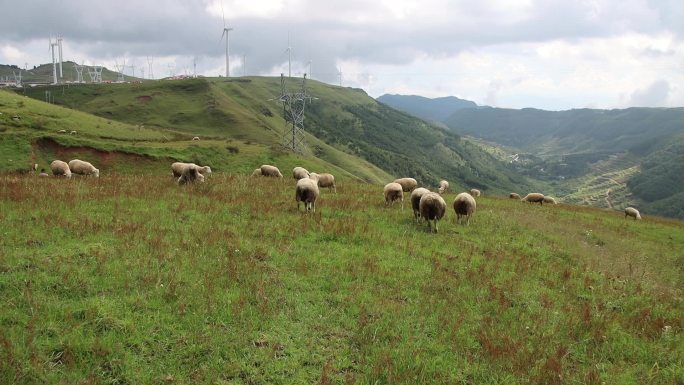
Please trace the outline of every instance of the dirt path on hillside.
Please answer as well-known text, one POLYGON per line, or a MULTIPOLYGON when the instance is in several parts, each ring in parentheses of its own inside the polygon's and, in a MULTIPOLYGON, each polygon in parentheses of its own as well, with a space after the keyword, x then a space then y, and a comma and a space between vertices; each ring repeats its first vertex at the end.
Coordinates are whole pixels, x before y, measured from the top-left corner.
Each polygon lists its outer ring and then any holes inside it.
MULTIPOLYGON (((606 189, 606 196, 605 201, 608 206, 608 208, 613 209, 613 205, 611 197, 611 188, 606 189)), ((601 177, 605 179, 606 179, 621 187, 625 187, 625 184, 619 182, 612 178, 604 176, 601 177)))

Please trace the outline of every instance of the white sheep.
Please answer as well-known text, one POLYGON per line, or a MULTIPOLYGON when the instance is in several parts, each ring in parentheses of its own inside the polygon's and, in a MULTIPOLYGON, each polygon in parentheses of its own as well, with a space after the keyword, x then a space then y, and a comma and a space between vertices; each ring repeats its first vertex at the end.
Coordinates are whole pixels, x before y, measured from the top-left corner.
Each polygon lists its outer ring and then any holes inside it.
POLYGON ((333 175, 328 173, 322 173, 320 174, 313 173, 309 174, 312 176, 316 175, 318 182, 318 186, 319 188, 323 188, 327 187, 335 193, 336 193, 336 189, 335 180, 333 175))
POLYGON ((64 129, 61 129, 56 132, 60 133, 66 133, 68 132, 64 129))
POLYGON ((557 201, 552 197, 548 196, 544 196, 543 201, 544 203, 556 205, 557 203, 557 201))
POLYGON ((419 209, 421 217, 427 221, 430 231, 433 231, 433 227, 429 221, 434 221, 434 232, 438 233, 438 222, 444 215, 446 211, 446 204, 443 198, 437 193, 429 192, 422 195, 419 204, 419 209))
POLYGON ((309 171, 302 167, 295 167, 292 172, 294 180, 299 180, 304 178, 308 178, 310 175, 309 171))
POLYGON ((540 193, 528 193, 525 197, 520 200, 524 202, 535 203, 540 203, 540 205, 543 205, 544 199, 544 195, 540 193))
POLYGON ((631 207, 627 207, 624 211, 625 213, 625 218, 629 216, 634 218, 634 220, 641 220, 640 212, 635 208, 631 207))
POLYGON ((270 165, 263 165, 260 167, 262 175, 268 177, 274 177, 283 178, 283 176, 277 167, 270 165))
POLYGON ((72 130, 68 133, 71 135, 73 135, 77 134, 77 131, 76 130, 72 130))
POLYGON ((195 168, 204 176, 212 173, 211 167, 207 166, 199 166, 193 163, 175 162, 171 165, 173 176, 176 178, 180 177, 187 168, 195 168))
POLYGON ((520 200, 521 198, 519 194, 513 192, 509 194, 509 198, 512 199, 516 199, 520 200))
POLYGON ((85 175, 94 175, 95 177, 99 177, 99 169, 95 168, 91 163, 77 159, 72 159, 68 164, 70 169, 74 174, 85 175))
POLYGON ((192 141, 199 141, 200 139, 200 138, 196 136, 192 138, 192 141))
POLYGON ((442 180, 439 182, 438 193, 441 194, 445 193, 449 189, 449 185, 448 181, 444 180, 442 180))
POLYGON ((59 160, 54 160, 50 165, 50 167, 54 176, 64 176, 67 178, 71 178, 72 174, 68 164, 66 162, 59 160))
POLYGON ((403 190, 400 184, 395 182, 391 182, 384 187, 384 191, 385 205, 393 205, 394 202, 398 200, 401 202, 401 207, 403 211, 403 190))
POLYGON ((420 212, 419 205, 421 197, 425 194, 430 192, 427 188, 420 187, 413 190, 410 197, 412 207, 414 216, 414 220, 418 221, 420 217, 420 212))
POLYGON ((416 188, 417 186, 417 181, 413 178, 400 178, 395 180, 394 179, 393 183, 397 183, 401 185, 404 192, 410 192, 416 188))
POLYGON ((474 197, 480 197, 481 195, 481 191, 477 189, 471 189, 470 191, 470 195, 474 197))
POLYGON ((177 183, 180 185, 191 184, 196 182, 200 182, 200 183, 204 182, 204 176, 200 173, 198 169, 194 167, 186 167, 181 175, 177 180, 177 183))
POLYGON ((469 220, 476 210, 476 202, 474 198, 469 194, 466 191, 457 195, 453 203, 453 207, 457 217, 456 220, 457 223, 462 223, 462 218, 464 218, 466 225, 469 225, 469 220))
POLYGON ((261 168, 257 168, 252 172, 251 176, 254 177, 258 176, 262 176, 261 168))
POLYGON ((318 198, 320 194, 317 182, 318 182, 315 176, 312 178, 303 178, 297 181, 296 185, 295 194, 295 199, 297 203, 297 208, 299 212, 300 202, 304 203, 306 211, 313 211, 315 214, 315 203, 318 198))

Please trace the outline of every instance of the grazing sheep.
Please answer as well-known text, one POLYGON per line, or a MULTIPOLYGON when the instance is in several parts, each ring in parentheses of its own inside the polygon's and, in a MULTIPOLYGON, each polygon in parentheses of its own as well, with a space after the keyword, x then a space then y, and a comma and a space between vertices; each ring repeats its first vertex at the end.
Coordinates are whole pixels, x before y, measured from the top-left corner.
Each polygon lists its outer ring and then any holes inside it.
POLYGON ((334 177, 332 174, 326 173, 317 174, 315 173, 311 173, 311 177, 312 176, 316 175, 318 179, 318 187, 320 188, 324 188, 326 187, 336 193, 336 187, 334 177))
POLYGON ((387 184, 384 188, 385 205, 393 205, 394 201, 399 200, 401 203, 401 207, 403 211, 403 190, 401 184, 394 182, 392 182, 387 184))
POLYGON ((441 194, 445 193, 449 188, 449 184, 448 181, 444 180, 441 180, 439 183, 438 193, 441 194))
POLYGON ((544 203, 556 205, 557 203, 557 201, 552 197, 548 196, 544 196, 543 201, 544 203))
POLYGON ((292 172, 293 173, 293 177, 295 180, 299 180, 304 178, 308 178, 310 175, 309 171, 302 167, 295 167, 292 172))
POLYGON ((462 217, 464 217, 466 225, 469 225, 470 218, 476 210, 476 202, 474 198, 469 194, 466 191, 457 195, 453 203, 453 207, 455 212, 457 216, 456 220, 457 224, 462 222, 462 217))
POLYGON ((64 129, 60 129, 62 130, 59 130, 56 132, 61 133, 66 133, 68 132, 64 129))
POLYGON ((99 177, 99 169, 95 168, 91 163, 77 159, 69 161, 69 167, 72 173, 82 175, 94 175, 95 177, 99 177))
POLYGON ((410 197, 412 207, 414 216, 414 220, 418 221, 420 217, 420 213, 419 204, 422 196, 425 194, 430 192, 427 188, 420 187, 413 190, 410 197))
POLYGON ((183 170, 182 175, 178 178, 177 183, 180 185, 191 184, 197 182, 204 182, 204 176, 200 173, 198 169, 194 167, 189 167, 183 170))
POLYGON ((419 204, 419 209, 421 217, 427 221, 429 229, 432 231, 432 226, 430 222, 432 220, 434 223, 434 232, 438 233, 438 222, 444 215, 446 211, 446 204, 443 198, 437 193, 429 192, 422 195, 419 204))
POLYGON ((180 177, 187 168, 195 168, 203 175, 212 173, 210 166, 199 166, 193 163, 175 162, 171 165, 174 178, 180 177))
POLYGON ((543 205, 544 199, 544 195, 540 193, 530 193, 525 196, 525 197, 520 200, 524 202, 536 203, 540 203, 540 205, 543 205))
POLYGON ((312 178, 303 178, 298 180, 296 184, 295 195, 295 199, 297 203, 297 208, 299 212, 300 202, 304 202, 306 211, 313 211, 315 214, 315 203, 320 194, 316 177, 315 176, 312 178))
POLYGON ((274 177, 283 178, 283 176, 277 167, 270 165, 263 165, 260 167, 262 175, 268 177, 274 177))
POLYGON ((394 179, 393 183, 397 183, 401 185, 404 192, 410 192, 416 188, 417 186, 417 181, 413 178, 400 178, 395 180, 394 179))
POLYGON ((481 195, 481 191, 477 189, 471 189, 470 191, 470 195, 474 197, 480 197, 481 195))
POLYGON ((192 138, 192 141, 199 141, 200 139, 200 138, 196 136, 192 138))
POLYGON ((70 179, 72 174, 68 164, 66 162, 59 160, 54 160, 50 165, 50 167, 54 176, 64 176, 70 179))
POLYGON ((42 177, 47 177, 50 175, 46 173, 44 168, 41 168, 41 171, 39 175, 37 176, 42 177))
POLYGON ((68 133, 71 135, 73 135, 77 134, 77 131, 76 130, 72 130, 68 133))
POLYGON ((513 192, 509 194, 509 198, 513 199, 517 199, 520 200, 521 198, 519 194, 515 193, 514 194, 513 192))
POLYGON ((262 173, 260 168, 256 168, 251 175, 252 177, 261 176, 262 176, 262 173))
POLYGON ((625 214, 625 218, 629 216, 634 218, 634 220, 640 220, 642 219, 638 210, 632 207, 628 207, 624 209, 625 214))

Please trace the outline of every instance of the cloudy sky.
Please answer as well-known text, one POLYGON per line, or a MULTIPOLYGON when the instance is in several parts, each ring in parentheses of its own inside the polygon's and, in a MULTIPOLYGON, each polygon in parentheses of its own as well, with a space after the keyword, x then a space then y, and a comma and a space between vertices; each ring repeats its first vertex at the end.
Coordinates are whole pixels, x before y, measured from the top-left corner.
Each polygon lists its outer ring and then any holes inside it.
POLYGON ((493 106, 515 108, 532 107, 555 110, 575 108, 623 108, 633 106, 684 107, 684 1, 678 0, 351 0, 135 0, 80 0, 0 0, 3 16, 0 25, 0 63, 32 66, 52 61, 48 50, 48 35, 60 33, 64 36, 64 59, 114 68, 115 62, 135 65, 125 73, 149 77, 149 57, 154 78, 193 72, 193 61, 199 74, 210 76, 225 74, 225 43, 221 41, 223 15, 230 28, 230 75, 277 75, 288 72, 288 34, 290 43, 293 76, 306 72, 317 80, 339 85, 341 69, 343 86, 360 87, 374 97, 387 93, 412 94, 434 97, 452 95, 493 106))

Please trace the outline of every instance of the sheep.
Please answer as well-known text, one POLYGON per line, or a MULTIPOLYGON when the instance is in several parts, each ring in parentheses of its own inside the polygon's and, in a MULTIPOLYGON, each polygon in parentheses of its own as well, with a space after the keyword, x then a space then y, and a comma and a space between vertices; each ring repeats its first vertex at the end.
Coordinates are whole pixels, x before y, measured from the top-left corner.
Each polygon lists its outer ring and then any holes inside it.
POLYGON ((401 185, 404 192, 410 192, 416 188, 417 186, 417 181, 413 178, 400 178, 395 180, 394 179, 393 183, 397 183, 401 185))
POLYGON ((260 167, 262 175, 268 177, 274 177, 283 178, 283 176, 277 167, 270 165, 263 165, 260 167))
POLYGON ((317 174, 315 173, 311 173, 311 177, 315 175, 318 179, 318 187, 321 188, 327 187, 335 193, 336 193, 336 187, 334 177, 332 174, 326 173, 317 174))
POLYGON ((47 174, 44 168, 41 168, 41 171, 39 175, 37 176, 42 177, 49 177, 49 174, 47 174))
POLYGON ((302 167, 295 167, 292 172, 294 180, 299 180, 304 178, 308 178, 310 175, 309 171, 307 170, 302 167))
POLYGON ((430 231, 432 231, 432 226, 430 222, 432 220, 434 223, 434 232, 438 233, 438 222, 444 215, 446 211, 446 204, 443 198, 437 193, 431 192, 427 192, 420 197, 419 208, 421 217, 427 221, 430 231))
POLYGON ((175 162, 171 165, 173 176, 176 178, 180 177, 187 168, 196 168, 203 176, 212 173, 211 167, 207 166, 199 166, 193 163, 175 162))
POLYGON ((69 167, 72 173, 83 175, 94 175, 95 177, 99 177, 99 169, 95 168, 91 163, 77 159, 69 161, 69 167))
POLYGON ((200 173, 198 169, 194 167, 189 167, 184 169, 181 175, 177 180, 177 185, 182 185, 195 183, 197 180, 201 183, 204 182, 204 176, 200 173))
POLYGON ((403 211, 403 190, 401 184, 394 182, 392 182, 387 184, 384 188, 385 205, 393 205, 394 201, 399 200, 401 203, 401 207, 403 211))
POLYGON ((632 207, 628 207, 624 209, 625 214, 625 218, 629 216, 634 218, 634 220, 640 220, 642 219, 638 210, 632 207))
POLYGON ((444 180, 441 180, 439 183, 438 192, 439 194, 443 194, 444 193, 449 189, 449 185, 448 181, 444 180))
POLYGON ((425 194, 430 192, 427 188, 420 187, 413 190, 410 197, 412 207, 414 216, 414 220, 418 221, 420 217, 420 212, 419 205, 421 197, 425 194))
POLYGON ((544 195, 540 193, 530 193, 525 196, 525 197, 520 200, 524 202, 536 203, 540 203, 540 205, 543 205, 544 199, 544 195))
POLYGON ((50 167, 54 176, 64 176, 67 178, 71 178, 72 174, 68 164, 66 162, 59 160, 54 160, 50 165, 50 167))
POLYGON ((513 192, 509 194, 509 198, 513 199, 517 199, 520 200, 521 198, 519 194, 513 192))
POLYGON ((251 176, 253 177, 262 176, 262 173, 260 168, 256 168, 252 173, 251 176))
POLYGON ((295 195, 295 199, 297 203, 297 210, 299 211, 299 207, 300 202, 304 202, 306 211, 311 211, 315 213, 315 203, 320 194, 318 186, 318 181, 315 176, 312 178, 303 178, 298 180, 296 184, 295 195))
POLYGON ((192 141, 199 141, 200 139, 200 138, 196 136, 192 138, 192 141))
POLYGON ((477 189, 471 189, 470 191, 470 195, 473 197, 480 197, 481 195, 481 191, 477 189))
POLYGON ((543 201, 544 203, 556 205, 557 203, 557 201, 552 197, 548 196, 544 196, 543 201))
POLYGON ((457 224, 462 222, 462 217, 464 217, 466 225, 469 225, 469 220, 476 210, 476 202, 474 198, 466 192, 462 193, 458 194, 454 200, 453 205, 454 210, 457 216, 456 220, 457 224))
POLYGON ((76 130, 72 130, 68 133, 71 135, 73 135, 77 134, 77 131, 76 130))
POLYGON ((64 129, 61 129, 56 132, 60 133, 66 133, 68 132, 64 129))

